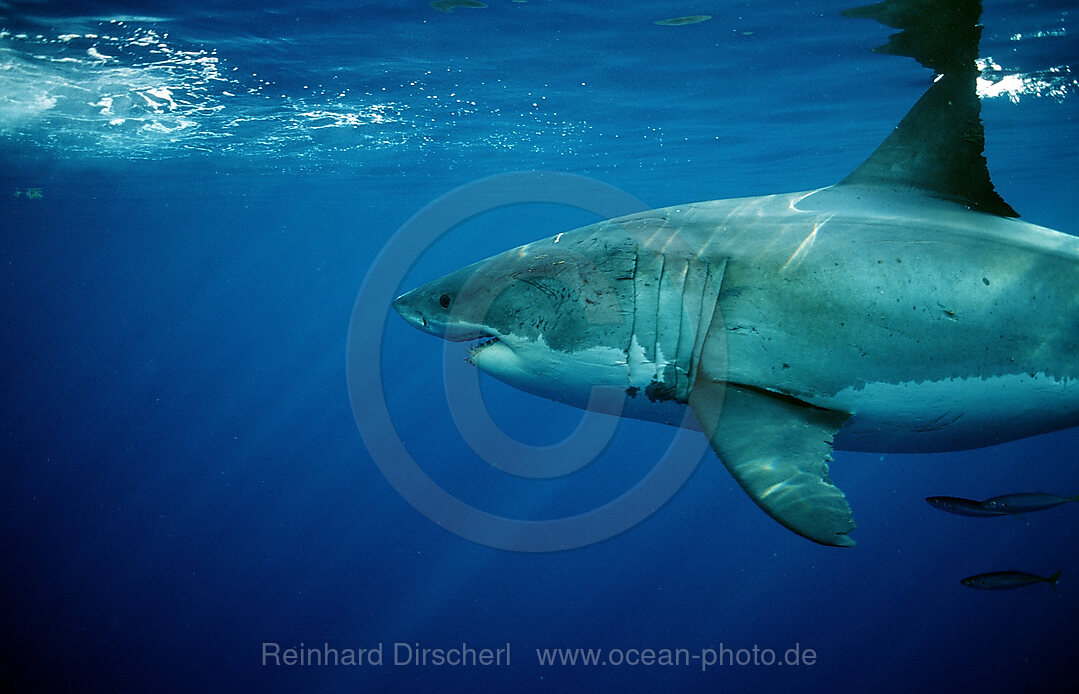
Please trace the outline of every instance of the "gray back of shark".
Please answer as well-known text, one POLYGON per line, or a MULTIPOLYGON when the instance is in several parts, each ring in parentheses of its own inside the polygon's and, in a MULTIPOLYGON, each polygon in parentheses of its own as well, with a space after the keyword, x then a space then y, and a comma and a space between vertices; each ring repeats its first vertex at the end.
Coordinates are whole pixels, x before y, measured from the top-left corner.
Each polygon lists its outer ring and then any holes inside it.
POLYGON ((1065 386, 1078 375, 1079 238, 1023 222, 993 189, 983 154, 983 131, 975 88, 979 0, 891 1, 846 12, 904 29, 877 51, 912 56, 939 74, 937 80, 869 159, 839 184, 817 190, 674 206, 605 221, 507 251, 402 295, 393 305, 415 327, 451 340, 489 339, 470 352, 475 366, 520 389, 584 408, 594 385, 625 388, 624 415, 676 425, 688 406, 719 457, 756 504, 789 529, 824 545, 852 546, 850 505, 827 475, 833 448, 883 452, 930 452, 979 447, 1079 424, 1079 390, 1065 386))

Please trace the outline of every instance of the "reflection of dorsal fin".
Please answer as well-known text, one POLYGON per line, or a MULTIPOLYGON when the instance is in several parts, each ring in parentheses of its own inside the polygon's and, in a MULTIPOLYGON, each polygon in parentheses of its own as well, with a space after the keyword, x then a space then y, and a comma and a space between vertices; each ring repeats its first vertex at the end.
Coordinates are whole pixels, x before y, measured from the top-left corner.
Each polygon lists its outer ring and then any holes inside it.
POLYGON ((914 189, 935 197, 960 203, 978 211, 1013 217, 1018 215, 994 190, 983 153, 984 135, 976 89, 977 68, 975 62, 981 30, 977 22, 981 12, 981 0, 889 0, 878 4, 845 11, 846 16, 872 18, 901 30, 876 52, 913 57, 939 74, 937 80, 873 154, 841 183, 892 189, 914 189))

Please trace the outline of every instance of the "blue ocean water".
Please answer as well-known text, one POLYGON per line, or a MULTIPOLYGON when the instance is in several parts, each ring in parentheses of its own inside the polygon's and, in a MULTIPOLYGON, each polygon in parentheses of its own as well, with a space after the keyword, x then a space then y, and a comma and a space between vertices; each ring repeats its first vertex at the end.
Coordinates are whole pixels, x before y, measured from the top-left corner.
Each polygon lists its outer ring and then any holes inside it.
MULTIPOLYGON (((848 1, 587 3, 567 0, 487 0, 488 7, 439 11, 425 2, 212 2, 185 9, 158 2, 0 3, 0 142, 3 486, 0 507, 4 562, 0 679, 24 691, 434 691, 879 690, 1022 691, 1073 679, 1079 609, 1078 504, 1017 518, 970 519, 942 514, 923 503, 932 494, 984 497, 1019 490, 1079 494, 1078 429, 981 450, 922 456, 837 453, 831 473, 854 507, 859 547, 846 551, 812 545, 762 515, 709 451, 681 490, 639 524, 603 542, 564 552, 524 554, 472 543, 430 521, 389 484, 354 421, 346 370, 348 337, 380 348, 381 395, 400 440, 428 476, 457 498, 495 515, 536 521, 580 514, 620 496, 648 474, 676 435, 669 427, 624 420, 598 459, 572 475, 546 480, 515 478, 489 466, 462 435, 444 384, 443 343, 410 328, 384 305, 381 322, 350 327, 357 296, 378 264, 400 275, 399 292, 507 248, 596 220, 598 212, 567 206, 577 184, 543 188, 543 177, 517 179, 512 206, 494 175, 560 171, 611 186, 649 206, 807 189, 838 181, 866 157, 925 90, 933 76, 909 59, 872 54, 890 30, 873 22, 843 18, 848 1), (541 665, 537 648, 710 652, 814 651, 813 664, 635 665, 541 665), (414 217, 465 184, 484 211, 448 228, 413 261, 380 253, 414 217), (266 662, 267 643, 280 648, 384 649, 382 665, 288 665, 266 662), (394 665, 395 650, 460 648, 511 648, 509 665, 394 665), (1044 575, 1063 570, 1059 593, 1044 585, 997 593, 969 590, 960 577, 1012 567, 1044 575), (658 27, 655 19, 709 13, 701 23, 658 27)), ((1027 220, 1073 234, 1079 152, 1074 2, 985 0, 982 50, 986 153, 998 192, 1027 220)), ((573 432, 581 413, 481 378, 487 411, 508 435, 531 445, 552 445, 573 432)))

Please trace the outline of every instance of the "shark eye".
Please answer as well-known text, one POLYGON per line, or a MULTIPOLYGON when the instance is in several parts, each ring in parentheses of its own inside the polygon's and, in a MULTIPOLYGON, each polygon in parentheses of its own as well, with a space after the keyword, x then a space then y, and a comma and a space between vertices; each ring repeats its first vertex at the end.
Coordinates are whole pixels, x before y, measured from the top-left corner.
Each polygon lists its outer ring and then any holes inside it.
POLYGON ((451 301, 451 297, 446 294, 442 294, 439 299, 439 303, 442 308, 449 308, 451 301))

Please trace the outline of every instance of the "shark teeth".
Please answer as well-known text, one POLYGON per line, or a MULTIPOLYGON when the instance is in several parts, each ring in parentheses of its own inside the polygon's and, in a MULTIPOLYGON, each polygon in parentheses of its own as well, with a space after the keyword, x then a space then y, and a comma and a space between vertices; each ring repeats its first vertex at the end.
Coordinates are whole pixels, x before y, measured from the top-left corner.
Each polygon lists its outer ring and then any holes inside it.
POLYGON ((500 341, 498 337, 492 337, 483 340, 469 349, 468 354, 464 360, 468 363, 475 366, 473 359, 480 351, 500 341))

